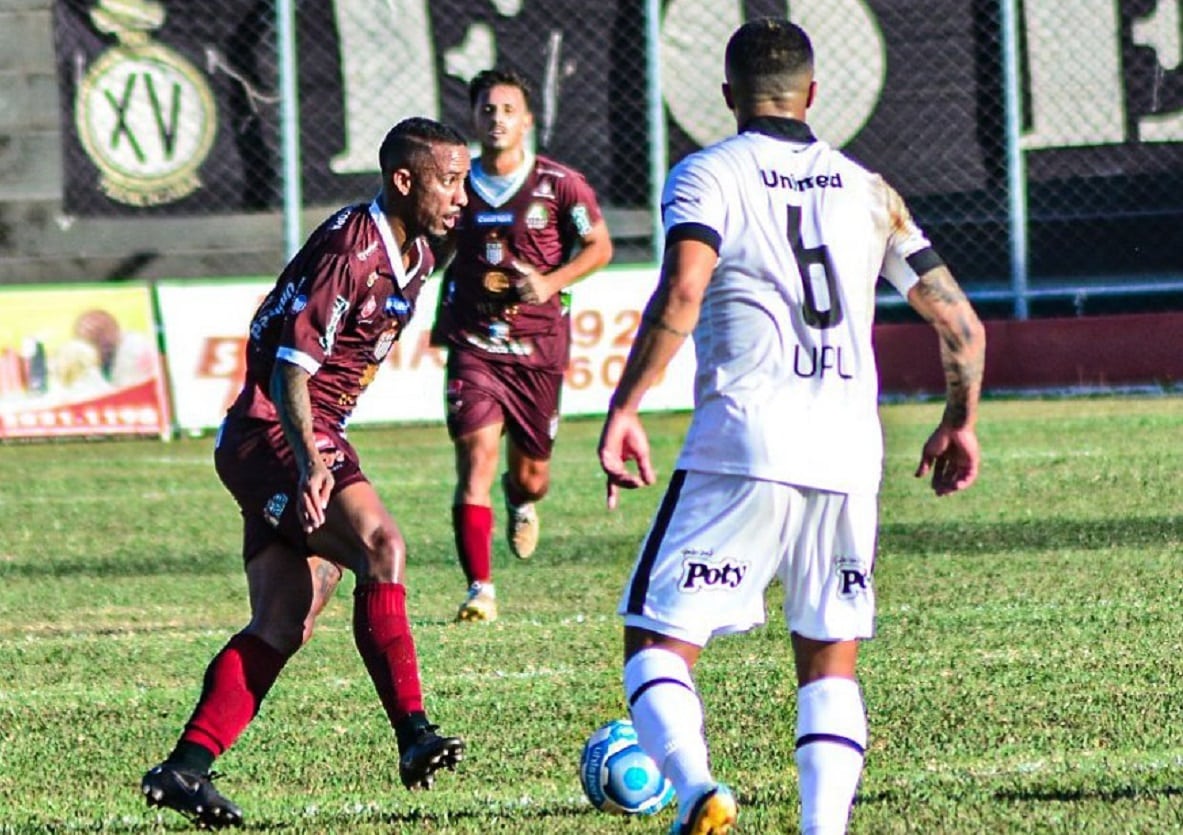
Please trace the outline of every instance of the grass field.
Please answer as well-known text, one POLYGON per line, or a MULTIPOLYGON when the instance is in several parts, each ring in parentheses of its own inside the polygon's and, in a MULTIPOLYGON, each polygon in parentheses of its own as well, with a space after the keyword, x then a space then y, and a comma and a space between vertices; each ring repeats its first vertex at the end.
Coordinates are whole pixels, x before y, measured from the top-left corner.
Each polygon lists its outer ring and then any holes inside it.
MULTIPOLYGON (((854 833, 1146 833, 1183 831, 1183 398, 1179 397, 988 401, 982 411, 983 472, 971 492, 936 501, 911 474, 921 443, 940 413, 938 403, 886 405, 887 456, 877 583, 880 600, 879 637, 864 648, 862 671, 873 740, 851 827, 854 833)), ((289 833, 662 833, 671 819, 616 819, 593 810, 582 798, 574 771, 582 740, 599 722, 624 713, 619 684, 620 629, 614 605, 660 489, 625 494, 619 511, 606 513, 594 450, 599 421, 568 421, 560 436, 553 493, 542 507, 544 544, 530 564, 513 561, 498 535, 495 559, 502 618, 494 624, 456 625, 450 621, 464 590, 450 532, 451 451, 441 427, 357 430, 353 435, 369 474, 395 511, 409 543, 410 603, 431 714, 447 731, 467 737, 471 756, 430 793, 408 794, 398 783, 394 743, 351 642, 348 579, 325 614, 315 640, 291 662, 253 726, 218 764, 220 789, 245 808, 249 830, 289 833)), ((0 452, 0 833, 183 830, 181 817, 148 810, 137 790, 141 772, 167 753, 197 694, 204 665, 246 616, 237 512, 213 474, 209 440, 7 445, 0 452)), ((741 833, 795 832, 794 687, 782 620, 773 604, 767 628, 712 644, 699 666, 715 769, 739 793, 741 833)), ((686 416, 662 415, 647 420, 663 476, 668 475, 686 416)))

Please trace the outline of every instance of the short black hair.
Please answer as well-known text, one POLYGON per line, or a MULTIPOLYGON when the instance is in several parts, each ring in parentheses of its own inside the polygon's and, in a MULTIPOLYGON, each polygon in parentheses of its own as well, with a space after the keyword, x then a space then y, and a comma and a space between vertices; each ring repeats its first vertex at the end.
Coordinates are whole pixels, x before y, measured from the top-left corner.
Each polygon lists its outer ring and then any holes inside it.
POLYGON ((804 74, 812 74, 814 55, 809 37, 801 27, 784 18, 764 17, 746 22, 734 32, 727 45, 725 55, 725 66, 729 82, 751 95, 776 95, 791 87, 791 82, 804 74))
POLYGON ((525 76, 513 69, 503 68, 492 68, 480 72, 469 81, 468 90, 470 107, 474 107, 482 93, 486 92, 494 86, 510 86, 518 88, 522 93, 527 111, 533 112, 532 102, 533 94, 532 86, 525 76))
POLYGON ((404 166, 417 170, 426 156, 430 156, 433 146, 439 144, 468 146, 464 136, 451 126, 426 117, 409 117, 399 122, 389 130, 380 147, 378 156, 380 168, 384 175, 404 166))

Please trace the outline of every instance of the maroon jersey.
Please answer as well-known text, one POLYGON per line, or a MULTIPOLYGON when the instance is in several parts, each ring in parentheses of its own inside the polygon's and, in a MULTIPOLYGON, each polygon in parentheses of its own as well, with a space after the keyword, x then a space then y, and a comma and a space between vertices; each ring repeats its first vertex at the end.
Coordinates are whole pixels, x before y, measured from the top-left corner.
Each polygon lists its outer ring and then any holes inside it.
POLYGON ((269 395, 269 381, 277 359, 297 364, 311 374, 308 386, 314 419, 343 429, 362 392, 367 388, 413 313, 422 284, 434 267, 434 257, 424 237, 413 240, 409 266, 404 270, 400 252, 377 201, 345 207, 319 227, 285 269, 252 318, 246 352, 246 384, 228 413, 276 421, 278 415, 269 395))
POLYGON ((579 172, 538 155, 517 188, 499 191, 497 181, 484 174, 475 160, 466 185, 468 204, 457 223, 457 253, 446 271, 435 335, 450 347, 475 350, 491 360, 513 361, 532 367, 562 371, 566 365, 570 339, 565 294, 557 294, 542 304, 521 303, 512 284, 518 275, 513 266, 516 260, 547 274, 569 260, 578 244, 602 217, 594 191, 579 172))

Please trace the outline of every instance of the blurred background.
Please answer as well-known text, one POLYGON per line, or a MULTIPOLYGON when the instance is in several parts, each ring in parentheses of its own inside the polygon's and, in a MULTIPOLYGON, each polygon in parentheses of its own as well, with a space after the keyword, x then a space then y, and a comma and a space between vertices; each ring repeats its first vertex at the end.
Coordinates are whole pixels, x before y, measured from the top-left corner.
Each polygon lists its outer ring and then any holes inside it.
POLYGON ((818 56, 819 99, 810 119, 819 134, 892 180, 987 316, 1053 316, 1183 308, 1183 83, 1180 4, 1177 0, 819 0, 788 3, 765 0, 382 0, 157 2, 144 0, 0 0, 0 281, 12 283, 273 275, 294 243, 333 207, 368 196, 374 188, 377 146, 388 127, 404 116, 426 113, 468 130, 467 80, 493 63, 516 66, 536 82, 539 148, 586 172, 607 209, 620 263, 655 260, 655 196, 670 163, 733 129, 719 92, 723 45, 743 18, 788 12, 811 33, 818 56))

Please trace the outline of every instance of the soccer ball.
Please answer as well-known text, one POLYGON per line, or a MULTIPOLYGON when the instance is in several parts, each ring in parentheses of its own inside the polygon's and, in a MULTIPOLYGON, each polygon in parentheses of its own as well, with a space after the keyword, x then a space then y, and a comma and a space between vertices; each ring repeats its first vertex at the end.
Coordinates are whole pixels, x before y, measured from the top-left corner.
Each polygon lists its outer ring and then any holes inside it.
POLYGON ((675 794, 673 786, 660 772, 656 764, 638 744, 636 731, 628 719, 615 719, 601 726, 589 737, 583 748, 580 763, 580 779, 586 796, 597 809, 615 814, 638 815, 655 814, 669 804, 675 794))

